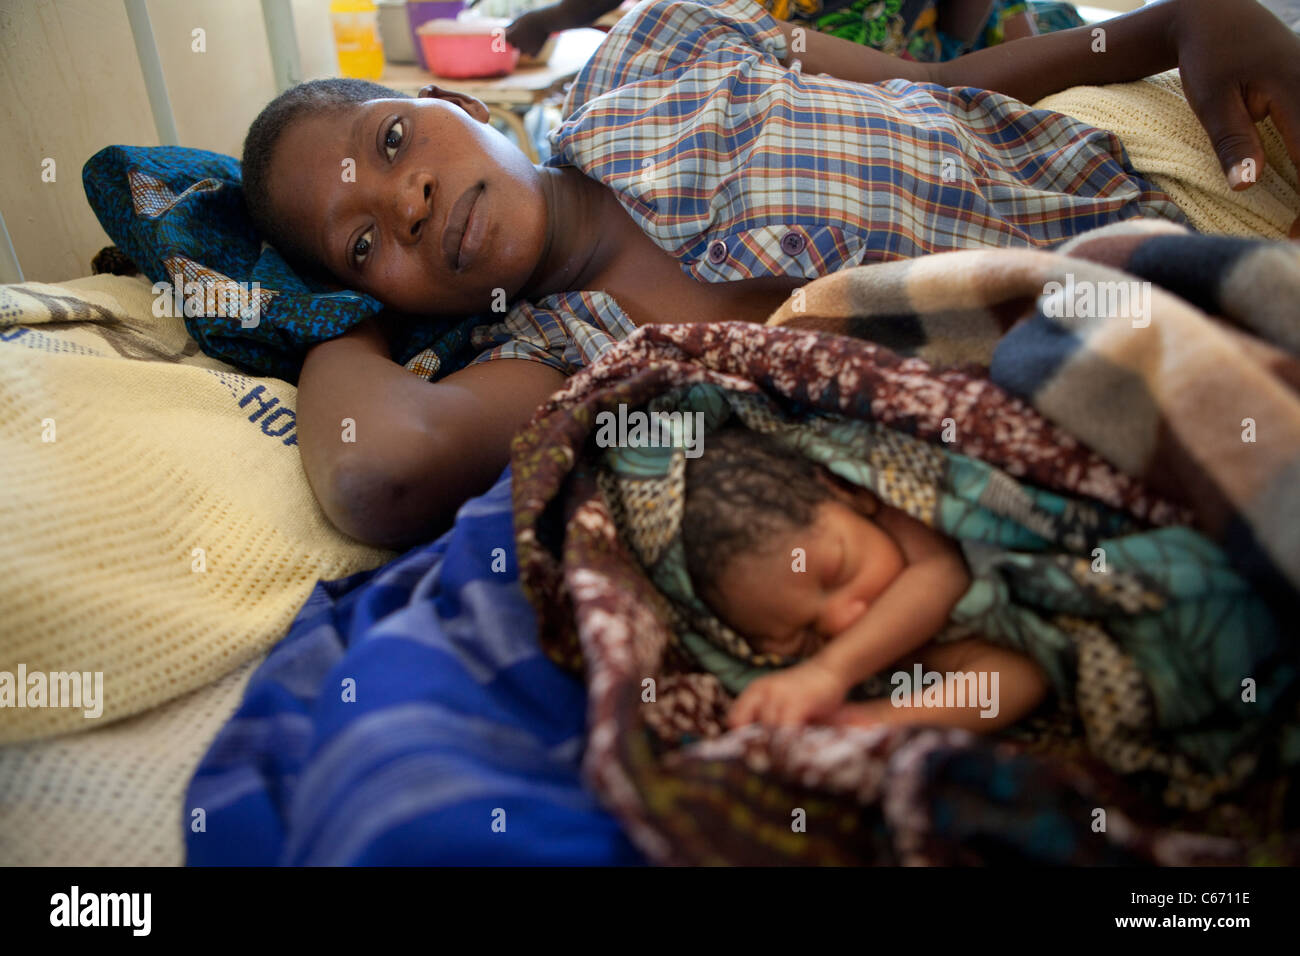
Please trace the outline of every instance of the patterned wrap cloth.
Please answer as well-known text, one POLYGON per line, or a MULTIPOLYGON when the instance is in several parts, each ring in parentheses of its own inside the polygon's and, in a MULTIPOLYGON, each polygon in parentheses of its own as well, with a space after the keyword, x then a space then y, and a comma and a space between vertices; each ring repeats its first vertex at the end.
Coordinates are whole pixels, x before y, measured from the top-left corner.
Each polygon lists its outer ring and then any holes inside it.
POLYGON ((1015 16, 1029 13, 1040 33, 1077 25, 1083 22, 1070 4, 1028 4, 1019 0, 992 0, 987 19, 973 39, 954 37, 939 28, 937 0, 761 0, 775 19, 807 24, 817 31, 862 44, 907 59, 930 62, 952 59, 965 53, 1004 42, 1006 22, 1015 16))
MULTIPOLYGON (((182 288, 185 327, 205 353, 253 374, 277 377, 296 385, 304 356, 311 345, 337 337, 384 308, 380 302, 362 293, 329 289, 298 274, 257 233, 245 208, 240 161, 219 153, 182 147, 138 147, 117 145, 99 150, 83 167, 83 185, 91 207, 114 244, 152 281, 182 288), (242 320, 226 303, 235 303, 257 321, 242 320)), ((486 317, 474 316, 448 322, 415 321, 400 323, 393 346, 395 359, 409 366, 419 359, 418 374, 434 379, 463 367, 472 357, 470 334, 486 317)))
POLYGON ((1207 317, 1202 308, 1258 332, 1298 326, 1300 250, 1286 244, 1207 237, 1149 224, 1114 227, 1080 238, 1067 255, 1013 250, 954 254, 848 270, 810 284, 771 319, 807 329, 739 325, 645 326, 551 399, 513 446, 516 531, 522 582, 539 610, 542 644, 557 661, 586 671, 589 694, 588 780, 650 858, 663 862, 952 863, 1011 858, 1055 862, 1256 862, 1300 859, 1300 821, 1287 817, 1285 793, 1300 756, 1293 629, 1281 626, 1294 603, 1300 558, 1293 530, 1270 531, 1260 519, 1294 510, 1300 400, 1288 385, 1298 367, 1286 352, 1207 317), (596 448, 597 414, 626 409, 702 411, 714 426, 732 415, 793 445, 962 542, 976 581, 953 616, 957 624, 1033 655, 1049 671, 1058 703, 996 737, 926 727, 723 729, 731 695, 757 668, 782 662, 756 655, 693 602, 678 550, 683 461, 672 450, 596 448), (1132 280, 1135 275, 1164 285, 1151 289, 1150 322, 1051 319, 1061 296, 1047 282, 1132 280), (1273 285, 1272 307, 1240 299, 1242 282, 1266 268, 1273 285), (1252 445, 1242 442, 1243 406, 1269 434, 1252 445), (1220 376, 1196 393, 1185 380, 1213 360, 1220 376), (1110 573, 1091 573, 1092 547, 1105 547, 1110 573), (1255 704, 1239 697, 1243 676, 1259 687, 1255 704), (1111 821, 1103 833, 1093 827, 1100 806, 1111 821), (1207 418, 1207 392, 1221 414, 1207 418))
MULTIPOLYGON (((1037 658, 1066 708, 1131 683, 1122 722, 1166 733, 1178 752, 1192 756, 1213 774, 1239 778, 1253 767, 1252 755, 1265 744, 1279 702, 1295 682, 1295 670, 1283 656, 1284 644, 1267 608, 1217 547, 1189 527, 1150 528, 1094 501, 1058 495, 1015 480, 1003 470, 875 423, 812 412, 788 414, 763 394, 699 384, 655 397, 645 407, 667 425, 655 446, 607 448, 595 474, 613 520, 656 586, 674 604, 674 638, 734 695, 752 680, 798 660, 759 652, 712 614, 696 593, 687 572, 681 527, 688 445, 699 435, 706 455, 709 435, 734 415, 749 429, 767 434, 961 543, 974 582, 951 613, 951 625, 940 641, 980 635, 1037 658), (1262 678, 1261 699, 1247 703, 1240 699, 1239 674, 1262 678)), ((1084 708, 1083 723, 1098 747, 1110 747, 1115 728, 1110 712, 1084 708)), ((862 697, 887 696, 891 690, 881 674, 861 686, 862 697)), ((1154 511, 1163 522, 1188 516, 1161 502, 1154 511)), ((1163 757, 1154 762, 1186 777, 1188 763, 1163 757)))

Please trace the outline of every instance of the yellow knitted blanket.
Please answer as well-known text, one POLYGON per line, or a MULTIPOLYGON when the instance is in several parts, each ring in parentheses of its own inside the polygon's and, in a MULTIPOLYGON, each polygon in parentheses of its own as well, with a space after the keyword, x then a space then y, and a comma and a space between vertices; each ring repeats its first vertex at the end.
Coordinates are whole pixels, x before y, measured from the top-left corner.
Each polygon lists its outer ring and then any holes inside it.
POLYGON ((1256 125, 1266 154, 1266 167, 1258 170, 1256 184, 1237 194, 1229 189, 1207 135, 1187 103, 1177 70, 1134 82, 1097 87, 1075 87, 1050 96, 1032 105, 1061 112, 1094 126, 1117 133, 1123 143, 1134 168, 1171 196, 1198 231, 1251 237, 1286 238, 1291 223, 1300 213, 1300 198, 1296 170, 1271 119, 1256 125))
POLYGON ((214 681, 260 654, 282 638, 318 579, 333 579, 383 564, 394 552, 367 547, 337 532, 320 510, 303 472, 296 441, 295 388, 279 380, 248 377, 200 352, 179 318, 155 318, 149 283, 144 279, 102 275, 63 283, 0 285, 0 567, 0 743, 90 729, 144 711, 214 681), (74 684, 49 678, 51 672, 88 674, 80 689, 103 700, 76 705, 74 684))
POLYGON ((184 795, 197 767, 219 731, 237 709, 250 676, 265 655, 256 655, 251 661, 203 687, 134 716, 108 724, 95 720, 92 731, 0 746, 0 860, 6 866, 179 866, 185 863, 184 795))

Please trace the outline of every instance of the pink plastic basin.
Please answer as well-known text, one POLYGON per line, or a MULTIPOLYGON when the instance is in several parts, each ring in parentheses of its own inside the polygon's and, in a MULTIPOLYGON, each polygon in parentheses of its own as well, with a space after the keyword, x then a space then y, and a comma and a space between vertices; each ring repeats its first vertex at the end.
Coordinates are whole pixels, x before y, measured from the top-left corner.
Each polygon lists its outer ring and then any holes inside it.
POLYGON ((442 19, 431 20, 421 26, 417 33, 428 69, 436 75, 449 78, 481 78, 507 75, 515 69, 520 56, 520 49, 503 42, 504 50, 493 50, 493 28, 505 29, 510 20, 482 18, 481 22, 470 23, 465 21, 442 19))
POLYGON ((422 68, 429 70, 417 32, 420 26, 431 19, 444 18, 456 19, 465 7, 465 0, 409 0, 406 4, 411 41, 417 58, 422 68))

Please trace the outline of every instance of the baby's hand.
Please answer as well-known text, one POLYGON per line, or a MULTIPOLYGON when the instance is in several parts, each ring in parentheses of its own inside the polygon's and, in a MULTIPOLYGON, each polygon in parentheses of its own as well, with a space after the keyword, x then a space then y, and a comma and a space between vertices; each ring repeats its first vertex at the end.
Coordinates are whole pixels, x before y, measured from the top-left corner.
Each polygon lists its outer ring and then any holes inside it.
POLYGON ((839 674, 812 658, 780 672, 757 679, 744 690, 733 706, 728 717, 729 725, 733 728, 756 722, 772 725, 802 725, 835 712, 845 700, 850 685, 839 674))

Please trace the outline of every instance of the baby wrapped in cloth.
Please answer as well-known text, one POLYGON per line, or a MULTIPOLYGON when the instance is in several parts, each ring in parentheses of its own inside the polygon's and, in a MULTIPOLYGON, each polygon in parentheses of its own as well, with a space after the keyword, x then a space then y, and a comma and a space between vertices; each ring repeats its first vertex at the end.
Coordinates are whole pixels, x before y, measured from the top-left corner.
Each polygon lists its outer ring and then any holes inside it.
MULTIPOLYGON (((1028 655, 1046 672, 1060 706, 1081 719, 1092 750, 1123 771, 1156 770, 1192 787, 1194 804, 1250 775, 1274 723, 1277 706, 1296 677, 1271 613, 1213 543, 1187 526, 1149 527, 1097 502, 1059 495, 1016 480, 1000 469, 875 423, 818 414, 790 415, 762 396, 698 384, 651 400, 646 412, 678 433, 654 446, 606 448, 598 479, 620 530, 677 616, 679 638, 686 651, 733 694, 795 659, 761 651, 718 619, 697 594, 686 566, 681 525, 691 427, 699 451, 708 455, 708 435, 734 417, 747 427, 771 436, 960 543, 972 580, 938 643, 977 636, 1028 655), (1246 680, 1254 682, 1256 695, 1242 692, 1246 680)), ((857 699, 890 695, 889 674, 859 684, 857 699)))
POLYGON ((548 400, 513 445, 512 464, 520 580, 538 610, 541 644, 553 659, 587 675, 590 730, 585 764, 588 780, 654 860, 691 862, 970 862, 975 832, 1023 859, 1058 862, 1276 862, 1295 824, 1285 813, 1286 776, 1300 762, 1294 633, 1279 627, 1300 588, 1300 558, 1292 523, 1300 464, 1300 396, 1291 384, 1299 345, 1300 251, 1290 244, 1204 236, 1144 223, 1096 230, 1055 253, 1021 250, 959 252, 842 271, 804 286, 763 328, 741 323, 644 326, 548 400), (825 725, 723 731, 733 693, 778 664, 723 628, 694 596, 679 546, 686 453, 600 436, 604 418, 654 410, 705 415, 703 454, 711 428, 727 421, 770 434, 960 545, 973 580, 950 625, 1033 658, 1052 679, 1053 697, 1037 716, 1000 734, 1023 745, 1010 750, 985 736, 904 726, 878 731, 825 725), (1069 288, 1144 284, 1144 321, 1059 312, 1069 288), (1148 823, 1090 831, 1088 811, 1126 794, 1179 830, 1167 841, 1148 823), (790 807, 804 807, 810 825, 802 840, 788 841, 790 807), (1044 844, 1035 834, 1046 813, 1071 842, 1044 844), (1108 782, 1089 753, 1125 774, 1108 782), (1261 597, 1275 618, 1254 630, 1261 597), (1205 820, 1178 809, 1205 806, 1205 820))

